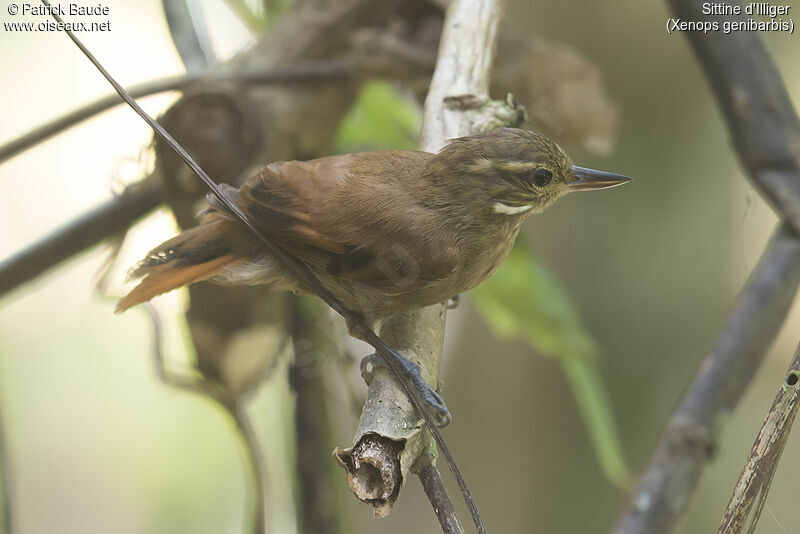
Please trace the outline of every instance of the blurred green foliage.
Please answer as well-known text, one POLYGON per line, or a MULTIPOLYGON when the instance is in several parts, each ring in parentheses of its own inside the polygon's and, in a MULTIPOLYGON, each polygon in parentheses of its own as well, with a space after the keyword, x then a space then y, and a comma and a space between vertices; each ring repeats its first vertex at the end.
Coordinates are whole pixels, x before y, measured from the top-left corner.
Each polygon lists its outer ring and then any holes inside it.
POLYGON ((240 20, 252 31, 256 33, 266 30, 270 27, 273 22, 279 19, 281 14, 289 7, 289 0, 225 0, 227 5, 240 20))
POLYGON ((391 83, 380 81, 372 81, 364 84, 358 99, 341 124, 337 136, 337 151, 341 153, 380 149, 417 149, 416 132, 420 131, 421 119, 421 112, 413 101, 401 93, 391 83))
MULTIPOLYGON (((0 462, 0 533, 6 534, 6 530, 10 534, 10 520, 8 507, 10 503, 7 493, 8 482, 4 467, 3 462, 0 462)), ((4 458, 8 453, 1 448, 5 446, 6 441, 3 426, 3 421, 0 419, 0 458, 4 458)))
POLYGON ((480 314, 498 338, 506 340, 522 339, 541 354, 558 359, 571 387, 601 467, 610 481, 619 487, 628 487, 631 479, 624 460, 616 426, 608 397, 596 364, 596 345, 581 323, 580 318, 566 292, 555 275, 533 252, 523 239, 518 239, 510 254, 490 279, 475 289, 471 294, 480 314))

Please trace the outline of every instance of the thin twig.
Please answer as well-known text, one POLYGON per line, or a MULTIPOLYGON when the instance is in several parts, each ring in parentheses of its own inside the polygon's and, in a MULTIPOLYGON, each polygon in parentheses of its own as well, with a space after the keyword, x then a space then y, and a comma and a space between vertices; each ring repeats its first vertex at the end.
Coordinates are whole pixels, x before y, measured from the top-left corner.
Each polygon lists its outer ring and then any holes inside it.
MULTIPOLYGON (((791 306, 800 281, 800 164, 796 151, 800 138, 800 123, 777 70, 756 32, 734 32, 728 35, 717 32, 683 32, 688 37, 716 95, 741 161, 752 181, 771 202, 785 222, 773 237, 748 282, 741 292, 722 334, 673 414, 654 454, 615 530, 617 534, 658 534, 670 531, 684 509, 713 450, 727 414, 733 410, 757 370, 791 306)), ((675 16, 684 20, 714 21, 714 17, 702 15, 700 3, 690 0, 669 0, 675 16)))
POLYGON ((255 498, 253 518, 253 532, 257 534, 265 534, 266 530, 266 517, 265 519, 267 482, 265 475, 266 469, 258 438, 246 409, 245 403, 240 399, 229 412, 236 424, 250 465, 254 480, 255 498))
MULTIPOLYGON (((352 69, 341 63, 324 62, 297 65, 289 68, 277 68, 262 72, 230 72, 191 74, 186 74, 158 79, 133 86, 127 91, 136 99, 164 92, 184 89, 192 84, 228 81, 237 82, 248 85, 257 85, 299 83, 315 83, 341 80, 346 81, 352 77, 352 69)), ((0 163, 5 161, 49 138, 81 122, 122 103, 119 98, 118 94, 114 93, 100 98, 68 113, 0 146, 0 163)))
POLYGON ((253 534, 265 534, 266 483, 264 462, 259 447, 257 436, 253 429, 243 401, 231 398, 221 386, 199 377, 174 373, 169 370, 163 348, 163 326, 156 308, 151 303, 145 303, 145 308, 151 321, 152 333, 152 353, 155 371, 161 382, 171 387, 203 397, 216 403, 226 411, 234 422, 242 441, 252 472, 255 491, 254 499, 253 526, 253 534))
MULTIPOLYGON (((240 221, 288 271, 293 276, 344 318, 351 325, 353 332, 373 346, 403 387, 417 412, 424 420, 439 449, 446 458, 467 505, 480 533, 485 531, 474 500, 460 471, 432 416, 412 384, 402 374, 396 359, 401 357, 389 347, 372 329, 363 316, 344 307, 317 279, 314 274, 298 263, 282 249, 273 243, 218 186, 174 138, 139 106, 136 102, 108 72, 75 35, 71 30, 65 29, 67 35, 102 74, 124 100, 181 158, 205 184, 219 203, 240 221)), ((50 13, 57 22, 63 22, 57 14, 50 13)), ((47 0, 40 0, 48 9, 50 5, 47 0)))
POLYGON ((125 230, 138 219, 156 207, 162 201, 156 185, 147 181, 128 188, 123 193, 55 230, 50 234, 27 248, 0 262, 0 296, 22 284, 33 279, 63 261, 111 236, 125 230))
POLYGON ((794 420, 800 407, 800 344, 799 344, 778 393, 755 441, 735 488, 718 530, 718 534, 739 534, 747 525, 753 504, 758 503, 749 523, 748 533, 754 532, 780 458, 789 437, 794 420))
POLYGON ((464 534, 464 529, 457 517, 453 504, 448 495, 438 470, 433 462, 424 462, 421 468, 415 471, 433 508, 444 534, 464 534))
POLYGON ((151 352, 153 359, 155 371, 160 381, 174 388, 206 397, 224 406, 230 405, 228 398, 220 387, 204 379, 189 375, 177 374, 170 371, 163 348, 163 326, 157 309, 150 303, 145 303, 144 307, 151 322, 152 336, 152 348, 151 352))

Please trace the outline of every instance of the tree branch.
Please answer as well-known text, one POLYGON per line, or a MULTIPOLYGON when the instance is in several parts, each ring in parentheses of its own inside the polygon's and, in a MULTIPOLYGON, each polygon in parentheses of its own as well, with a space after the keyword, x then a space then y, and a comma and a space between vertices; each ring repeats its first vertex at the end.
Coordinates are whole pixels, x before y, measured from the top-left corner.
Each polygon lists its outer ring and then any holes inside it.
POLYGON ((779 461, 787 441, 800 404, 800 345, 798 345, 784 380, 751 450, 720 525, 718 534, 739 534, 745 527, 753 504, 757 502, 756 509, 750 522, 748 533, 753 533, 757 524, 779 461))
MULTIPOLYGON (((440 42, 438 58, 426 101, 420 148, 435 153, 451 138, 472 134, 497 120, 498 111, 505 111, 503 107, 486 106, 490 71, 495 51, 497 31, 504 7, 503 0, 454 0, 449 5, 440 42), (452 98, 474 102, 473 106, 451 106, 452 98)), ((390 483, 382 479, 387 489, 380 500, 367 499, 381 516, 388 512, 398 495, 398 490, 412 465, 425 472, 424 462, 430 463, 433 468, 436 456, 434 445, 394 377, 383 369, 377 368, 370 373, 368 396, 352 448, 336 451, 340 462, 348 471, 348 482, 358 497, 359 489, 367 486, 376 473, 396 474, 390 483), (374 450, 391 450, 391 446, 400 447, 397 454, 373 455, 374 450), (359 470, 358 465, 371 464, 371 469, 359 470)), ((442 303, 424 309, 397 315, 385 320, 380 331, 381 337, 406 357, 419 365, 427 382, 435 387, 442 355, 442 346, 447 304, 442 303)), ((460 472, 454 462, 450 462, 450 467, 466 501, 478 531, 485 532, 485 527, 460 472)), ((433 437, 440 450, 450 455, 434 432, 433 437)))
POLYGON ((786 225, 773 236, 760 261, 740 295, 719 339, 700 369, 668 423, 650 463, 631 497, 629 506, 613 531, 617 534, 656 534, 670 532, 686 505, 707 462, 714 452, 725 418, 733 409, 757 370, 791 306, 794 295, 800 282, 800 241, 786 225))
MULTIPOLYGON (((748 173, 752 182, 771 203, 778 214, 792 225, 796 233, 800 234, 800 180, 798 176, 800 161, 797 148, 800 144, 800 122, 776 66, 757 32, 707 33, 690 31, 682 33, 688 38, 710 84, 727 125, 740 162, 748 173)), ((675 16, 687 21, 694 20, 711 21, 715 18, 702 14, 702 4, 692 0, 668 0, 675 16)), ((722 19, 717 17, 718 22, 722 25, 722 19)))
POLYGON ((444 534, 464 534, 464 529, 457 517, 453 504, 443 484, 439 471, 433 462, 428 461, 423 463, 416 473, 433 508, 444 534))
MULTIPOLYGON (((670 531, 684 508, 714 448, 726 416, 734 409, 767 352, 789 310, 800 281, 800 160, 796 151, 800 138, 800 124, 774 64, 755 32, 711 33, 685 32, 700 60, 725 117, 740 159, 754 185, 768 198, 785 222, 773 237, 752 275, 738 297, 724 330, 670 419, 651 461, 632 496, 629 506, 614 529, 617 534, 657 534, 670 531)), ((714 20, 700 13, 701 5, 693 0, 669 0, 675 15, 684 20, 714 20)))
MULTIPOLYGON (((351 68, 341 63, 329 62, 317 62, 261 71, 207 72, 199 74, 186 74, 154 80, 132 86, 128 91, 135 99, 167 91, 182 90, 192 85, 219 82, 238 82, 245 85, 294 84, 316 83, 351 80, 353 74, 351 68)), ((0 146, 0 163, 1 163, 79 123, 122 103, 117 93, 112 93, 74 110, 0 146)))
POLYGON ((471 95, 487 99, 492 64, 495 56, 498 29, 505 5, 504 0, 454 0, 449 4, 440 41, 438 59, 426 100, 420 144, 420 149, 430 152, 438 152, 449 139, 476 133, 475 123, 471 120, 475 114, 448 106, 446 101, 448 97, 461 97, 465 95, 471 95))
POLYGON ((0 262, 0 296, 28 281, 33 279, 59 263, 115 234, 125 230, 134 222, 157 206, 161 202, 158 188, 152 182, 144 182, 128 188, 120 195, 66 224, 31 246, 0 262))
POLYGON ((329 310, 320 303, 304 299, 294 298, 291 323, 294 358, 289 369, 289 383, 295 394, 294 422, 296 434, 296 470, 297 492, 296 507, 299 531, 318 534, 340 534, 346 530, 343 515, 346 507, 342 506, 341 499, 347 497, 336 470, 330 461, 330 451, 334 441, 332 422, 323 378, 338 348, 334 340, 335 334, 328 329, 335 324, 324 319, 330 316, 329 310))

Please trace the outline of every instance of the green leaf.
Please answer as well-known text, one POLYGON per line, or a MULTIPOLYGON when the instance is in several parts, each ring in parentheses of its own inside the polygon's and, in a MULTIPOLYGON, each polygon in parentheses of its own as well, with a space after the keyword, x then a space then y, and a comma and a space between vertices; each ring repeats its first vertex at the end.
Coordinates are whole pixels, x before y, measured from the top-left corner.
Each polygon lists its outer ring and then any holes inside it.
POLYGON ((373 81, 365 84, 356 102, 341 124, 337 136, 337 151, 344 153, 363 150, 386 149, 413 149, 417 147, 416 136, 421 124, 421 114, 414 102, 404 96, 391 83, 380 81, 373 81))
POLYGON ((289 7, 289 0, 268 0, 264 2, 252 0, 225 0, 228 7, 247 28, 256 33, 266 31, 289 7))
POLYGON ((246 0, 226 0, 226 3, 229 8, 244 25, 249 29, 255 32, 264 31, 267 27, 267 18, 266 14, 257 10, 246 0))
POLYGON ((586 359, 566 357, 560 360, 574 395, 592 444, 601 467, 607 478, 615 485, 623 489, 629 489, 633 481, 625 463, 624 457, 613 414, 601 376, 593 362, 586 359))
POLYGON ((596 365, 597 346, 582 325, 578 314, 557 278, 532 251, 523 239, 518 239, 509 255, 491 278, 470 293, 480 314, 498 338, 507 340, 522 339, 540 353, 559 360, 572 390, 599 463, 607 478, 617 486, 628 487, 632 479, 625 464, 621 446, 609 400, 596 365))

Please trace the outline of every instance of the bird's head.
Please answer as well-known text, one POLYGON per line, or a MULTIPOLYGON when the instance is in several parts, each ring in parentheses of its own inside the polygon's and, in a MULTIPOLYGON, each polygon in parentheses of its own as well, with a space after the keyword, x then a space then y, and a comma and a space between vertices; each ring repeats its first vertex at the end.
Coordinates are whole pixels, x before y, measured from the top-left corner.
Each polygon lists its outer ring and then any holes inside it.
POLYGON ((631 180, 625 176, 576 166, 557 144, 541 134, 514 128, 497 128, 466 137, 455 139, 436 156, 433 163, 447 173, 457 172, 462 179, 467 178, 488 196, 490 210, 494 213, 506 215, 519 215, 541 211, 569 192, 601 189, 618 186, 631 180))

